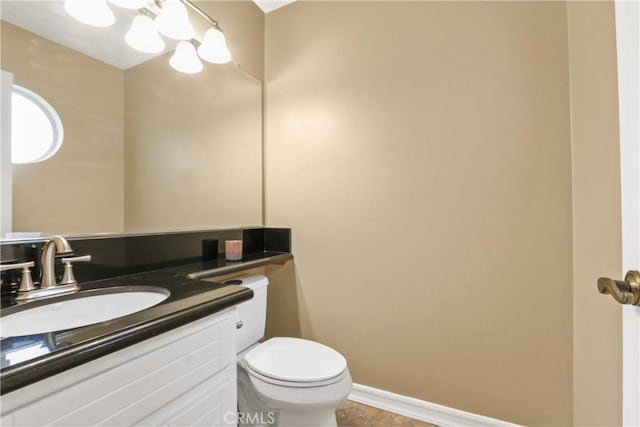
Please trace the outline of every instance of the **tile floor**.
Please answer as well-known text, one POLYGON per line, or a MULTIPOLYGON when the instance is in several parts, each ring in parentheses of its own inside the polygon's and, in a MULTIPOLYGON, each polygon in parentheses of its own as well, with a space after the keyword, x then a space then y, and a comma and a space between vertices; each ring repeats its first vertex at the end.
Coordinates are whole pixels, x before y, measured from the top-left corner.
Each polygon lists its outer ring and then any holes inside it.
POLYGON ((336 415, 338 427, 437 427, 437 426, 402 416, 394 413, 388 412, 375 408, 348 400, 346 400, 336 409, 336 415))

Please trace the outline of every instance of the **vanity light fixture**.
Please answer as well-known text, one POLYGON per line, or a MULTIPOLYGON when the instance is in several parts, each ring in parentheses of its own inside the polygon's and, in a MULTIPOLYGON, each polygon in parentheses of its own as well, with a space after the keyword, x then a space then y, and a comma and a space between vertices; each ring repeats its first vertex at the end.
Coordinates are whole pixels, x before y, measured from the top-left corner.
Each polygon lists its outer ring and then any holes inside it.
POLYGON ((141 14, 134 18, 130 29, 125 35, 125 40, 129 46, 142 52, 149 53, 157 53, 163 51, 165 48, 165 43, 156 30, 153 19, 147 15, 141 14))
POLYGON ((191 25, 186 7, 181 0, 164 0, 161 10, 155 20, 157 30, 162 34, 170 38, 177 40, 190 40, 194 34, 193 28, 191 25))
POLYGON ((127 9, 138 10, 142 8, 147 4, 147 0, 108 0, 108 2, 116 6, 127 9))
POLYGON ((112 11, 108 6, 105 0, 65 0, 64 5, 65 10, 75 19, 85 24, 97 27, 109 27, 115 23, 115 16, 112 11))
MULTIPOLYGON (((165 43, 160 34, 175 40, 180 40, 170 61, 170 65, 178 71, 191 74, 199 72, 204 68, 199 57, 208 62, 216 64, 223 64, 231 61, 231 55, 218 22, 189 0, 108 0, 113 5, 124 8, 139 11, 139 15, 134 18, 130 29, 124 37, 127 44, 133 48, 146 53, 159 53, 165 49, 165 43), (201 42, 194 38, 194 31, 189 19, 188 7, 211 24, 201 42)), ((116 18, 105 0, 65 0, 64 6, 68 13, 77 20, 90 25, 104 27, 112 25, 116 18)))
POLYGON ((198 57, 195 46, 190 41, 180 41, 177 46, 174 53, 170 59, 170 65, 176 70, 184 73, 193 74, 198 73, 203 70, 203 65, 198 57))
POLYGON ((221 64, 229 62, 231 58, 231 55, 227 47, 224 35, 217 26, 217 23, 216 26, 209 28, 204 35, 202 44, 197 48, 198 55, 205 60, 212 63, 221 64))

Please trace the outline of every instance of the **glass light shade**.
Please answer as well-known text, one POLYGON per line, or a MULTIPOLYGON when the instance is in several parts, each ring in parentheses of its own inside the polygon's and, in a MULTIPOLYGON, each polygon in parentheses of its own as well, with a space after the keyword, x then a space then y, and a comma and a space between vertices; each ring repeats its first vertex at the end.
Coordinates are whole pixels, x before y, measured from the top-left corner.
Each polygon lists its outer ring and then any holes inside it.
POLYGON ((176 70, 185 73, 193 74, 198 73, 203 69, 202 63, 197 56, 195 47, 188 41, 180 41, 178 44, 173 55, 170 59, 170 65, 176 70))
POLYGON ((210 28, 205 33, 202 44, 198 48, 197 52, 201 58, 209 62, 219 64, 228 63, 231 59, 231 55, 227 47, 224 35, 218 28, 210 28))
POLYGON ((125 35, 125 40, 129 46, 139 51, 147 53, 157 53, 162 51, 165 47, 165 43, 159 35, 155 28, 153 20, 149 17, 145 15, 137 15, 134 19, 130 30, 125 35))
POLYGON ((112 11, 108 6, 105 0, 65 0, 64 5, 65 9, 72 17, 81 22, 96 27, 108 27, 114 24, 115 20, 115 16, 112 11))
POLYGON ((194 31, 190 23, 187 10, 180 0, 165 0, 159 15, 156 17, 155 21, 157 30, 162 34, 170 38, 178 40, 188 40, 194 37, 194 31))
POLYGON ((108 0, 110 3, 116 6, 127 9, 137 10, 142 8, 146 5, 147 1, 148 0, 108 0))

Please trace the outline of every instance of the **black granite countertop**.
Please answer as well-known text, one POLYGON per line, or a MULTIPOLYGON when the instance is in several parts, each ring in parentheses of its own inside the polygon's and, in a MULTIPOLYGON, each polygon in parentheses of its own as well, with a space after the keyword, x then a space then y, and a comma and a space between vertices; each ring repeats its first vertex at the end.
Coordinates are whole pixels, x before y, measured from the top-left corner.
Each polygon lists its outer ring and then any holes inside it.
MULTIPOLYGON (((82 327, 32 335, 0 338, 0 393, 7 393, 167 331, 233 306, 252 297, 252 291, 239 286, 211 283, 221 276, 291 259, 291 228, 252 227, 248 228, 111 235, 67 236, 76 255, 91 254, 92 262, 74 265, 74 272, 85 294, 107 293, 117 287, 124 291, 137 289, 141 286, 158 287, 169 291, 169 297, 156 305, 129 315, 82 327), (224 240, 243 240, 243 259, 238 262, 224 261, 224 240)), ((45 237, 23 241, 0 239, 0 257, 3 262, 34 261, 33 278, 41 273, 40 254, 49 237, 45 237)), ((1 316, 7 316, 23 307, 43 304, 38 301, 19 306, 9 298, 15 291, 18 272, 3 272, 0 276, 0 293, 3 298, 1 316)), ((57 274, 61 274, 61 264, 57 263, 57 274)), ((79 294, 55 298, 70 299, 79 294)))
MULTIPOLYGON (((0 338, 1 357, 0 382, 0 393, 4 394, 136 343, 250 299, 254 295, 251 290, 240 286, 220 284, 196 279, 208 278, 241 271, 294 258, 290 253, 261 252, 247 255, 239 262, 230 262, 220 259, 199 262, 89 282, 81 283, 81 291, 117 287, 152 286, 167 289, 170 293, 169 297, 153 307, 108 321, 82 327, 42 334, 0 338)), ((2 304, 2 316, 22 308, 6 299, 2 304)))

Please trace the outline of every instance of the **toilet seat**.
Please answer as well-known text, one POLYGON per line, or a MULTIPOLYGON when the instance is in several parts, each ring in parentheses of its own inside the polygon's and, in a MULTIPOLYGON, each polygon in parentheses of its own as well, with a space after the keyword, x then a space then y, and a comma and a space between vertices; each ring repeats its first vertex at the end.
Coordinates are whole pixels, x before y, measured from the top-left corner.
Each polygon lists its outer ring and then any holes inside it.
POLYGON ((347 374, 347 364, 345 358, 339 353, 331 348, 316 342, 295 338, 278 337, 268 340, 252 349, 245 355, 242 364, 249 375, 271 384, 289 387, 317 387, 332 384, 342 380, 347 374))
POLYGON ((238 378, 245 376, 251 385, 251 389, 259 401, 269 407, 296 411, 321 408, 332 408, 329 412, 333 414, 335 407, 347 397, 351 391, 352 381, 348 368, 340 375, 341 379, 328 385, 316 386, 312 384, 288 383, 282 385, 274 384, 273 378, 265 381, 249 372, 246 368, 242 368, 238 378))
POLYGON ((302 388, 319 387, 333 384, 342 380, 346 377, 347 373, 346 370, 337 376, 326 380, 313 382, 291 381, 285 381, 266 376, 256 371, 245 365, 242 366, 250 377, 259 379, 267 383, 283 387, 298 388, 302 388))

